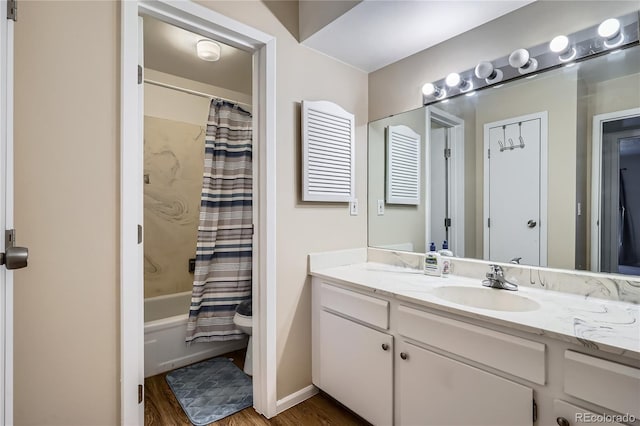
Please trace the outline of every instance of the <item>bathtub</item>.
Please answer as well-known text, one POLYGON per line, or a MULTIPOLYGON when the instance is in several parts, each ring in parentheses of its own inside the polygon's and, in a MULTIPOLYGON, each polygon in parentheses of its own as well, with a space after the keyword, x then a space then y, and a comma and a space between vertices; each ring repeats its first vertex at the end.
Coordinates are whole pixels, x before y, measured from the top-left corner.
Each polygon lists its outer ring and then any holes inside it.
POLYGON ((191 296, 191 291, 176 294, 146 298, 144 302, 144 362, 145 378, 188 365, 202 360, 246 347, 247 339, 222 342, 194 343, 190 346, 186 346, 185 339, 186 329, 191 296))

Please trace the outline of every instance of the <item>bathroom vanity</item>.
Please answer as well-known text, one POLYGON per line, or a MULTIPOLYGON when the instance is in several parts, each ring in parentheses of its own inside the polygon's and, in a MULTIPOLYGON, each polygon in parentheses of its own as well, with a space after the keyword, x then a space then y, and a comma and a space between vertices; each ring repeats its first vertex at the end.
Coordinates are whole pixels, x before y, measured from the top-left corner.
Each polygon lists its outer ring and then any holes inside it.
MULTIPOLYGON (((448 278, 428 277, 419 269, 421 255, 373 249, 354 250, 310 255, 310 272, 312 276, 313 384, 370 422, 377 425, 524 425, 639 424, 640 411, 640 309, 638 304, 550 290, 521 281, 517 292, 482 287, 482 274, 475 277, 453 275, 448 278)), ((454 259, 453 272, 471 270, 467 260, 454 259)), ((529 268, 521 267, 507 271, 507 276, 527 275, 529 268)), ((623 292, 640 291, 632 283, 623 292)), ((475 260, 475 272, 483 265, 475 260)))

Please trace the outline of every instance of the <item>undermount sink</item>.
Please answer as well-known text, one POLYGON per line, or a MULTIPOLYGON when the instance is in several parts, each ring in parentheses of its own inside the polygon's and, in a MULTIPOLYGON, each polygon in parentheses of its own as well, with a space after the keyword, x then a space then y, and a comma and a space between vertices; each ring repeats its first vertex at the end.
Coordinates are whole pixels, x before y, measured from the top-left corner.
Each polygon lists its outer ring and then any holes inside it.
POLYGON ((526 297, 515 294, 507 290, 503 290, 481 287, 477 288, 458 286, 437 287, 434 291, 434 295, 440 298, 456 304, 485 309, 501 311, 522 312, 537 310, 540 306, 537 302, 526 297))

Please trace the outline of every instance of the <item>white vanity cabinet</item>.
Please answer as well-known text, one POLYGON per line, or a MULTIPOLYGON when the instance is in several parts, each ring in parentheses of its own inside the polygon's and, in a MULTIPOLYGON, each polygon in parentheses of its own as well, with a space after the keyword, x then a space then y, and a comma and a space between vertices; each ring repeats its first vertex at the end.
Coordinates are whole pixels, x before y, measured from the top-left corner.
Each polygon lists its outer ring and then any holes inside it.
POLYGON ((312 285, 313 383, 374 425, 419 426, 489 426, 552 425, 567 426, 598 423, 600 416, 604 424, 640 424, 640 364, 638 360, 519 330, 505 325, 499 326, 414 302, 411 296, 399 295, 340 280, 314 276, 312 285))
POLYGON ((522 426, 532 424, 532 407, 533 393, 532 389, 409 343, 402 341, 396 345, 396 368, 397 418, 399 425, 427 425, 450 426, 469 425, 522 426))
POLYGON ((360 416, 375 425, 391 425, 393 421, 393 336, 373 328, 388 328, 389 302, 324 283, 314 284, 313 335, 313 383, 360 416))

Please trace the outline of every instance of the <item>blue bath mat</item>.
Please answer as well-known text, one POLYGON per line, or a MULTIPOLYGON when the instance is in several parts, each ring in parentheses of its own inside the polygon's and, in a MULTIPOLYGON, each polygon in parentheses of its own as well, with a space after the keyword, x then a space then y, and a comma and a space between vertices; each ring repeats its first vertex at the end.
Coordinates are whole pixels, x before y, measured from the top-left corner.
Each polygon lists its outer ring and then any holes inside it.
POLYGON ((214 358, 202 362, 178 369, 167 374, 166 379, 170 387, 190 421, 196 426, 202 426, 216 421, 251 406, 253 402, 252 391, 252 380, 230 360, 226 358, 214 358))

